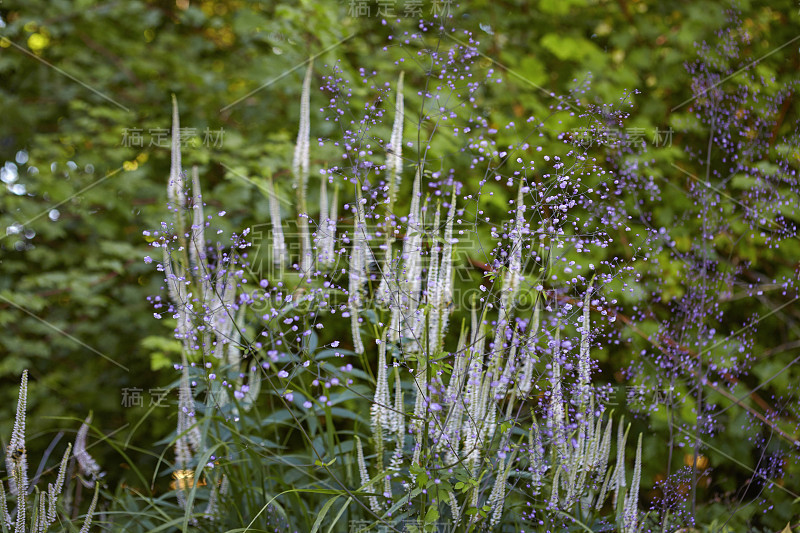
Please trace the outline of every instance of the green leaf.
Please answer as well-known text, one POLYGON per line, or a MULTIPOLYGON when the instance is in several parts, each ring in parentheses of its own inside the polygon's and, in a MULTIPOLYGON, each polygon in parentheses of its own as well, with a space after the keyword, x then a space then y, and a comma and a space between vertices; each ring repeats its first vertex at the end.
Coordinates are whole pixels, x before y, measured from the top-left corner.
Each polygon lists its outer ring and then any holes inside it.
POLYGON ((736 174, 731 180, 731 187, 738 189, 749 189, 756 184, 757 180, 753 177, 748 175, 742 174, 736 174))
POLYGON ((354 498, 350 497, 341 508, 336 516, 332 522, 327 532, 328 533, 332 533, 334 527, 338 524, 341 517, 353 499, 354 498))
POLYGON ((540 0, 539 7, 542 13, 545 13, 557 15, 565 15, 570 12, 570 9, 574 7, 584 7, 587 5, 586 0, 540 0))
POLYGON ((172 367, 173 363, 172 359, 162 352, 157 351, 151 353, 150 358, 150 364, 151 370, 156 371, 164 368, 168 368, 172 367))
POLYGON ((310 533, 316 533, 319 529, 323 521, 329 510, 338 498, 340 496, 336 496, 327 501, 317 516, 310 533))
POLYGON ((561 60, 569 60, 580 61, 590 56, 601 54, 594 43, 586 39, 555 33, 550 33, 542 37, 541 41, 541 45, 561 60))
POLYGON ((428 510, 425 516, 425 523, 430 524, 434 523, 438 520, 439 516, 438 506, 431 506, 428 510))

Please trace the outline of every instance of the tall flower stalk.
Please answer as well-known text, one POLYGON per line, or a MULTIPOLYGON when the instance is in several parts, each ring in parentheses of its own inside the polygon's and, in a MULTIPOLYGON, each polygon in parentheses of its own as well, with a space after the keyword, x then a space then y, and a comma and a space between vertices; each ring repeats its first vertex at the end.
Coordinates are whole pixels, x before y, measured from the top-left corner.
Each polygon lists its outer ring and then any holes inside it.
MULTIPOLYGON (((626 478, 627 429, 621 421, 613 460, 613 421, 592 383, 592 311, 601 300, 602 284, 576 274, 567 290, 551 286, 563 261, 558 256, 572 236, 566 232, 564 216, 584 191, 558 158, 546 178, 564 185, 550 189, 535 181, 534 163, 517 160, 521 170, 508 174, 507 185, 516 195, 504 220, 493 224, 490 233, 495 242, 480 287, 468 298, 463 291, 469 281, 456 276, 472 243, 462 238, 464 213, 485 211, 453 178, 432 183, 429 177, 442 177, 419 159, 406 203, 398 202, 403 170, 404 80, 401 74, 393 104, 394 120, 383 166, 368 161, 367 150, 353 151, 357 136, 349 131, 344 160, 353 162, 352 168, 325 167, 319 189, 319 207, 312 251, 306 195, 310 161, 310 81, 313 67, 308 65, 301 92, 299 129, 292 162, 299 232, 284 236, 274 183, 267 181, 274 259, 283 267, 291 237, 301 244, 296 276, 280 268, 271 279, 254 280, 266 295, 257 298, 247 291, 246 263, 241 239, 229 250, 209 247, 203 232, 206 227, 197 172, 192 173, 192 230, 162 239, 165 278, 183 347, 176 446, 177 497, 189 516, 188 494, 201 482, 193 477, 209 444, 196 413, 221 413, 235 424, 254 403, 262 382, 291 418, 301 425, 319 468, 332 469, 326 454, 348 449, 355 467, 346 480, 357 486, 362 511, 381 523, 390 521, 415 501, 433 517, 444 503, 455 522, 465 527, 497 527, 504 521, 512 486, 524 479, 533 512, 524 515, 531 522, 544 509, 553 525, 566 516, 598 516, 611 496, 620 506, 620 527, 635 529, 640 523, 637 504, 641 473, 640 452, 634 462, 633 481, 626 478), (321 420, 330 425, 343 397, 366 399, 370 405, 367 418, 353 417, 353 439, 341 443, 319 434, 321 420), (351 189, 344 209, 352 213, 353 227, 337 239, 339 173, 351 189), (327 339, 322 332, 328 315, 348 318, 349 339, 327 339), (195 399, 194 362, 204 362, 204 383, 214 399, 199 409, 195 399), (456 332, 452 327, 467 300, 473 309, 456 332), (331 365, 326 358, 354 358, 363 366, 356 371, 353 364, 331 365), (210 377, 217 368, 227 368, 228 381, 210 377), (183 257, 182 238, 198 243, 183 257), (361 439, 362 422, 371 429, 372 440, 361 439), (295 387, 299 376, 308 376, 312 385, 295 387), (381 241, 379 263, 370 244, 381 241), (259 305, 255 318, 247 307, 259 305), (405 217, 395 212, 404 204, 405 217), (573 327, 581 340, 574 344, 573 327)), ((208 488, 207 518, 221 506, 222 480, 208 488)), ((361 125, 383 115, 376 103, 361 125)), ((178 214, 170 227, 183 232, 178 214)))
POLYGON ((310 276, 313 263, 313 255, 310 238, 308 220, 308 213, 306 201, 310 161, 310 84, 313 71, 313 60, 309 62, 302 85, 301 98, 299 130, 293 158, 292 169, 294 176, 294 186, 297 192, 297 202, 298 215, 297 224, 301 245, 300 272, 305 276, 310 276))
POLYGON ((70 521, 70 517, 61 512, 65 497, 64 491, 69 461, 73 457, 77 460, 81 473, 91 479, 84 480, 86 486, 95 488, 94 494, 81 527, 81 533, 88 533, 99 497, 99 480, 102 476, 100 467, 86 451, 86 438, 90 417, 86 420, 79 430, 74 445, 68 444, 60 462, 55 481, 48 483, 46 491, 30 485, 28 474, 26 439, 26 415, 28 391, 28 371, 24 370, 22 374, 12 435, 6 450, 6 469, 9 474, 7 492, 4 481, 0 481, 0 530, 18 533, 47 533, 58 521, 59 531, 63 530, 63 524, 70 521), (15 497, 15 508, 10 510, 8 496, 15 497))

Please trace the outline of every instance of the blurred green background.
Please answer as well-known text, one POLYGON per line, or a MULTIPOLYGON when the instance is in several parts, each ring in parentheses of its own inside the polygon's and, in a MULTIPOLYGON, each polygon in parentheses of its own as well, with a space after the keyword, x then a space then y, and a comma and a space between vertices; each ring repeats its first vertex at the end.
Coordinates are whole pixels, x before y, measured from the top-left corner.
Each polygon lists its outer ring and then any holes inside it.
MULTIPOLYGON (((290 171, 304 61, 316 55, 312 88, 312 137, 337 138, 338 128, 320 118, 327 99, 316 89, 335 63, 353 82, 353 114, 373 96, 356 82, 358 69, 375 70, 379 81, 394 83, 399 72, 398 59, 408 55, 399 41, 382 52, 391 32, 414 30, 417 9, 426 16, 449 9, 454 27, 470 31, 480 43, 481 68, 495 68, 505 82, 482 91, 480 106, 492 125, 523 124, 528 116, 547 117, 554 102, 546 93, 566 94, 591 76, 586 102, 615 104, 629 100, 627 127, 642 129, 647 153, 603 158, 599 164, 618 169, 636 156, 662 192, 638 205, 671 232, 676 251, 634 264, 643 276, 635 294, 620 303, 622 312, 641 317, 634 329, 618 320, 619 343, 594 352, 601 362, 600 381, 627 386, 622 369, 655 344, 636 332, 654 336, 693 280, 675 253, 688 251, 700 230, 687 173, 705 173, 696 156, 705 149, 708 133, 687 102, 694 95, 686 63, 697 59, 696 42, 716 43, 730 5, 722 1, 562 0, 443 2, 289 2, 126 0, 5 0, 0 3, 0 157, 2 188, 0 201, 0 356, 0 435, 9 436, 19 375, 27 367, 32 377, 29 412, 29 455, 38 458, 60 429, 72 433, 90 410, 102 431, 136 448, 150 450, 175 427, 174 409, 150 406, 151 390, 168 386, 178 377, 168 367, 176 361, 169 322, 155 320, 148 296, 159 294, 163 279, 142 257, 152 253, 142 233, 166 219, 171 93, 177 96, 189 140, 183 148, 184 166, 199 165, 208 209, 228 212, 222 223, 228 231, 268 223, 268 207, 261 188, 271 176, 280 192, 291 194, 290 171), (122 405, 134 389, 141 389, 143 407, 122 405), (652 142, 658 130, 673 132, 670 142, 652 142), (386 9, 394 9, 392 24, 382 24, 386 9)), ((754 313, 769 316, 745 342, 754 366, 737 390, 737 397, 790 366, 759 391, 769 408, 747 400, 753 411, 770 413, 788 434, 797 434, 797 349, 799 311, 788 294, 768 290, 758 297, 725 300, 718 331, 736 331, 754 313)), ((773 487, 767 497, 776 507, 763 516, 763 500, 753 500, 762 487, 737 495, 764 450, 741 427, 751 425, 746 411, 734 405, 721 416, 713 445, 734 460, 708 450, 712 469, 699 495, 703 522, 729 519, 732 528, 752 520, 774 530, 799 513, 792 496, 773 487)), ((799 5, 794 1, 738 2, 740 29, 750 40, 726 65, 744 65, 763 57, 753 68, 774 87, 785 87, 797 79, 799 5)), ((736 266, 738 279, 758 283, 796 277, 800 250, 795 239, 775 250, 741 223, 714 241, 723 264, 736 266)), ((645 452, 643 506, 660 496, 652 484, 665 476, 669 420, 663 411, 637 417, 635 429, 655 436, 645 452)), ((530 139, 546 153, 564 153, 560 134, 583 124, 565 111, 550 119, 544 134, 530 139)), ((419 109, 413 97, 425 82, 424 62, 404 61, 409 110, 419 109)), ((95 454, 114 481, 127 480, 125 458, 101 444, 95 454)), ((774 122, 774 138, 791 134, 799 113, 792 98, 774 122)), ((316 193, 315 172, 337 154, 312 142, 312 199, 316 193)), ((800 493, 796 460, 789 455, 780 485, 800 493)), ((497 182, 491 209, 501 214, 515 191, 497 182)), ((500 130, 498 145, 518 142, 526 129, 500 130)), ((629 254, 624 234, 606 256, 629 254)), ((736 199, 748 187, 741 179, 725 190, 736 199)), ((454 160, 467 187, 476 182, 462 162, 454 160)), ((350 338, 345 321, 339 329, 327 328, 326 336, 350 338)), ((683 463, 683 452, 676 447, 673 472, 683 463)), ((133 451, 138 461, 155 463, 155 457, 133 451)), ((788 449, 776 436, 768 451, 788 449)), ((443 140, 432 152, 454 151, 443 140)), ((388 123, 373 133, 388 138, 388 123)), ((675 416, 694 419, 690 410, 675 416)), ((416 127, 408 122, 407 138, 416 127)))

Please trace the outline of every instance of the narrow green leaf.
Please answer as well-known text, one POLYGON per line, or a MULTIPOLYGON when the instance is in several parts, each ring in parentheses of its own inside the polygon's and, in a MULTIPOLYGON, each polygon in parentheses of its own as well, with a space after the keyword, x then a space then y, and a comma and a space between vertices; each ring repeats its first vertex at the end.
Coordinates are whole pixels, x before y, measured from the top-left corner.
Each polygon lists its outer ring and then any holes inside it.
MULTIPOLYGON (((332 506, 339 497, 340 496, 335 496, 327 501, 318 514, 314 523, 311 530, 311 533, 316 533, 319 529, 325 517, 332 506)), ((334 524, 336 521, 334 519, 334 524)), ((317 462, 319 463, 319 459, 317 462)))

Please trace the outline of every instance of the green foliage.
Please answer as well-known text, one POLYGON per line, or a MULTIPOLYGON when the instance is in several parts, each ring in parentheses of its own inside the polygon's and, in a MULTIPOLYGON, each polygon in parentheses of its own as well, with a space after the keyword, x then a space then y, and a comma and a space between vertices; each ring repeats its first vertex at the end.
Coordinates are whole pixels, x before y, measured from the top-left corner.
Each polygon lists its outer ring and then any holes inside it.
MULTIPOLYGON (((199 164, 209 208, 229 211, 221 224, 226 233, 269 220, 263 188, 270 177, 283 197, 292 197, 290 167, 304 60, 317 53, 317 79, 336 61, 352 80, 358 67, 377 70, 384 81, 395 82, 402 46, 378 55, 388 32, 375 17, 351 17, 346 2, 270 3, 237 1, 127 0, 123 2, 47 0, 3 1, 0 52, 0 163, 16 162, 18 176, 0 196, 0 226, 7 229, 0 241, 0 355, 0 378, 4 382, 0 434, 10 433, 17 376, 27 367, 33 377, 30 398, 31 456, 40 456, 52 439, 53 421, 94 409, 96 422, 110 438, 96 449, 100 464, 123 466, 109 470, 110 497, 129 531, 179 528, 185 520, 169 490, 169 475, 163 468, 175 411, 148 405, 148 390, 167 387, 174 400, 176 376, 169 367, 180 362, 178 345, 171 337, 174 320, 155 321, 147 296, 159 294, 164 279, 141 259, 153 252, 141 230, 156 228, 165 215, 164 183, 169 169, 168 147, 153 141, 169 123, 171 93, 178 95, 185 127, 194 129, 184 149, 185 166, 199 164), (145 392, 144 406, 122 406, 124 390, 137 388, 145 392), (143 146, 125 146, 133 129, 144 133, 143 146), (204 131, 225 133, 217 146, 204 131)), ((473 2, 458 9, 458 22, 481 40, 481 50, 509 69, 501 86, 482 89, 479 99, 495 125, 517 122, 517 130, 501 133, 509 144, 530 133, 524 122, 531 114, 547 125, 531 136, 531 158, 536 146, 553 155, 567 150, 557 135, 585 124, 565 112, 548 121, 554 94, 562 95, 592 74, 593 84, 579 99, 588 103, 630 101, 631 125, 646 131, 647 152, 615 163, 645 162, 662 195, 626 199, 663 228, 686 222, 672 233, 675 252, 689 253, 701 226, 689 216, 697 209, 686 194, 695 181, 685 173, 704 174, 683 148, 706 146, 708 131, 684 102, 693 95, 684 63, 695 57, 694 43, 714 40, 727 6, 711 0, 678 4, 652 1, 512 0, 503 3, 473 2), (671 147, 655 147, 650 141, 656 129, 675 128, 671 147)), ((250 413, 246 430, 225 426, 225 418, 211 417, 203 429, 219 425, 218 443, 241 455, 220 466, 235 487, 225 521, 229 528, 246 527, 268 500, 274 503, 252 526, 275 528, 285 514, 298 519, 295 529, 324 531, 349 518, 359 499, 325 483, 328 474, 358 485, 351 434, 368 425, 363 399, 354 394, 331 395, 331 406, 318 406, 301 420, 308 437, 300 435, 273 390, 263 411, 250 413)), ((725 414, 709 455, 714 466, 709 487, 698 488, 698 518, 704 529, 759 527, 777 530, 798 513, 796 499, 773 486, 773 510, 765 514, 753 503, 741 506, 724 527, 738 493, 759 458, 743 429, 754 415, 727 397, 714 398, 725 414)), ((725 322, 717 324, 718 340, 741 327, 754 312, 769 317, 748 341, 754 368, 737 386, 738 398, 757 388, 761 398, 790 395, 800 374, 794 362, 797 308, 767 282, 760 295, 746 300, 736 287, 725 301, 725 322)), ((660 326, 693 283, 678 255, 664 252, 647 263, 637 263, 641 278, 624 292, 614 287, 622 306, 653 309, 635 328, 617 321, 624 343, 603 347, 600 376, 614 385, 628 385, 620 372, 643 351, 658 352, 660 326)), ((752 35, 746 58, 766 58, 756 66, 768 94, 796 78, 796 44, 773 52, 793 38, 799 17, 794 1, 742 3, 742 30, 752 35)), ((795 276, 800 249, 794 240, 772 249, 746 224, 737 219, 713 241, 713 255, 752 282, 795 276)), ((668 441, 674 424, 693 424, 696 404, 688 402, 678 409, 642 413, 631 432, 653 432, 654 440, 668 441)), ((655 503, 654 480, 668 475, 664 450, 644 461, 642 505, 655 503)), ((501 183, 488 182, 485 192, 487 216, 504 213, 515 192, 501 183)), ((737 201, 756 184, 752 175, 734 174, 723 191, 737 201)), ((318 346, 350 335, 344 322, 319 334, 318 346)), ((608 254, 623 253, 643 227, 634 223, 608 254)), ((333 160, 331 148, 313 148, 312 174, 333 160)), ((776 137, 788 133, 798 112, 792 105, 776 125, 776 137)), ((330 122, 316 121, 313 136, 334 138, 338 129, 330 122)), ((437 137, 431 152, 449 154, 459 148, 448 138, 437 137)), ((372 97, 366 87, 353 87, 355 110, 372 97)), ((423 87, 425 70, 406 73, 408 87, 423 87)), ((464 257, 458 267, 467 278, 484 274, 464 257)), ((585 269, 605 258, 576 255, 575 262, 585 269)), ((786 465, 785 485, 800 473, 794 460, 786 465)), ((325 97, 312 89, 311 110, 325 106, 325 97)), ((320 362, 333 357, 325 349, 308 349, 320 362)), ((776 170, 772 161, 753 161, 764 173, 776 170)), ((465 492, 475 487, 465 478, 452 487, 465 492)), ((295 389, 296 397, 313 398, 310 387, 295 389)), ((436 522, 437 509, 430 505, 424 521, 436 522)), ((746 399, 749 409, 769 413, 754 400, 746 399)), ((675 463, 681 466, 684 448, 674 447, 675 463)), ((376 137, 388 138, 387 124, 374 130, 376 137)), ((675 389, 685 395, 693 384, 680 382, 675 389)), ((463 182, 472 181, 471 170, 462 164, 463 182)), ((777 421, 791 434, 792 417, 777 421)), ((491 242, 488 228, 480 227, 482 242, 491 242)), ((775 145, 772 151, 789 153, 797 148, 775 145)), ((408 197, 400 195, 398 211, 408 208, 408 197)), ((318 192, 311 186, 309 204, 316 205, 318 192)), ((409 101, 409 116, 420 115, 409 101)), ((613 162, 598 152, 600 164, 613 162)), ((483 261, 477 250, 469 259, 483 261)))

